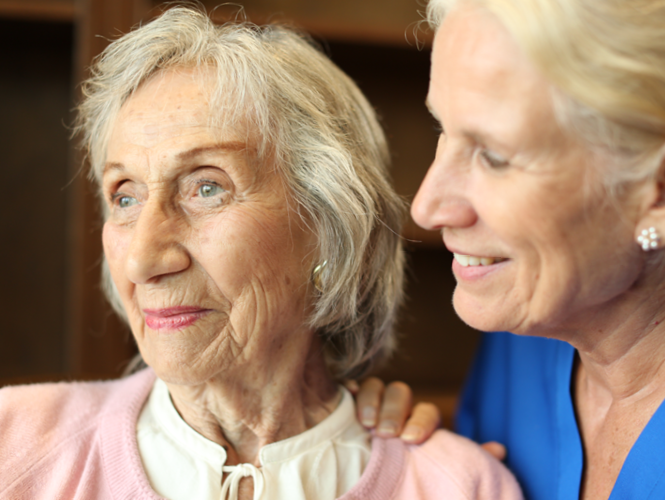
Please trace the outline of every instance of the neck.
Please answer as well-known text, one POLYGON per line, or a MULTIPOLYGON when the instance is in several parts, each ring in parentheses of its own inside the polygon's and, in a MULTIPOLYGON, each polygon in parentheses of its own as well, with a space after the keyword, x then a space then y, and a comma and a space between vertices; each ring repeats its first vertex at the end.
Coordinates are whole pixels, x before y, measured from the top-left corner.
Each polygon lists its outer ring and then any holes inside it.
POLYGON ((565 340, 569 341, 578 351, 580 358, 580 381, 602 394, 610 401, 617 401, 645 397, 665 387, 665 343, 663 339, 665 332, 665 316, 661 309, 665 294, 652 290, 648 293, 629 292, 614 303, 593 314, 587 319, 585 327, 573 329, 565 340))
POLYGON ((328 373, 324 362, 319 338, 312 334, 311 342, 306 345, 292 345, 243 365, 235 366, 200 385, 186 386, 167 383, 174 405, 187 424, 207 438, 223 446, 227 451, 227 465, 250 463, 260 466, 259 453, 263 446, 297 435, 318 424, 334 411, 340 399, 340 394, 336 384, 328 373))

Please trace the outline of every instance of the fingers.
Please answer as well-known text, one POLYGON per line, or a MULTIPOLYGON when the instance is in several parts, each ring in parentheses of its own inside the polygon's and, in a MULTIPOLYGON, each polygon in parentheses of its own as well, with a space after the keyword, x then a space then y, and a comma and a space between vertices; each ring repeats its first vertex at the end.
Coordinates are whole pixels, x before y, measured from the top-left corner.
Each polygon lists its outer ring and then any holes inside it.
POLYGON ((507 452, 505 446, 497 442, 492 441, 482 444, 481 446, 483 449, 499 460, 504 460, 506 456, 507 452))
POLYGON ((368 428, 374 428, 377 424, 377 417, 379 413, 379 407, 384 391, 384 385, 382 381, 375 377, 370 377, 362 383, 356 397, 358 417, 362 425, 368 428))
POLYGON ((347 380, 343 383, 346 388, 351 394, 355 396, 359 393, 360 389, 360 387, 357 381, 352 379, 348 380, 347 380))
POLYGON ((404 430, 400 436, 403 441, 413 444, 420 444, 427 440, 440 425, 441 421, 441 416, 439 408, 435 405, 431 403, 419 403, 414 408, 411 416, 406 423, 404 430))
POLYGON ((380 411, 379 422, 377 429, 377 434, 381 437, 395 437, 400 434, 407 418, 411 412, 412 402, 412 393, 410 387, 404 383, 400 382, 393 382, 387 386, 384 392, 383 404, 380 411))

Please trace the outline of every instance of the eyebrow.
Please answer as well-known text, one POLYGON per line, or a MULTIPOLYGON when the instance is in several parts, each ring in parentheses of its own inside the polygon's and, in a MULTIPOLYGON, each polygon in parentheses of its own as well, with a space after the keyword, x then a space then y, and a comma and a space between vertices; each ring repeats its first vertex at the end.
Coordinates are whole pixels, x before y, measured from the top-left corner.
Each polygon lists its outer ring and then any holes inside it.
POLYGON ((181 161, 189 160, 204 153, 217 152, 226 152, 231 151, 235 152, 244 150, 248 147, 245 143, 238 141, 231 141, 227 142, 194 148, 180 153, 176 155, 176 158, 181 161))
MULTIPOLYGON (((478 144, 486 145, 490 143, 495 143, 501 147, 506 148, 508 147, 500 141, 493 137, 481 131, 477 131, 465 129, 462 132, 465 137, 469 138, 478 144)), ((425 102, 426 107, 431 115, 439 124, 442 130, 445 131, 443 124, 434 111, 428 96, 425 102)))
MULTIPOLYGON (((187 161, 206 153, 223 152, 235 152, 247 149, 247 144, 239 141, 231 141, 227 142, 193 148, 179 153, 175 156, 178 161, 187 161)), ((125 168, 124 164, 117 162, 107 162, 103 168, 102 175, 112 170, 124 170, 125 168)))

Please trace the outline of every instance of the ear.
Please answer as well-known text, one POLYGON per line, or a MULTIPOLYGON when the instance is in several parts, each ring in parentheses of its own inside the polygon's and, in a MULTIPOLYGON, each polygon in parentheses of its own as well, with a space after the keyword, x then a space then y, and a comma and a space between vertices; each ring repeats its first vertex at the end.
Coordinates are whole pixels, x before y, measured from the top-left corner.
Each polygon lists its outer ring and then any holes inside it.
POLYGON ((639 217, 634 236, 636 242, 642 246, 643 250, 654 250, 663 248, 664 244, 663 237, 665 234, 665 152, 662 152, 657 176, 645 182, 638 190, 638 196, 640 197, 639 208, 639 217))

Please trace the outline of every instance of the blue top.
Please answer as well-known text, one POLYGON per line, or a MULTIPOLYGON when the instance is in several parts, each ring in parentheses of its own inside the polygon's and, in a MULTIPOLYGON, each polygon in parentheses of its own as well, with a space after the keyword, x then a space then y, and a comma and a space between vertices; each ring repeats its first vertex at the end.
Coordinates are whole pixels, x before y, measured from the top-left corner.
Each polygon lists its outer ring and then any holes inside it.
MULTIPOLYGON (((464 392, 457 418, 457 431, 478 442, 497 441, 506 445, 508 452, 506 464, 516 476, 522 486, 526 500, 569 500, 578 499, 583 466, 583 452, 571 396, 571 376, 576 350, 567 343, 550 339, 518 336, 507 333, 485 334, 464 392)), ((665 402, 659 408, 644 429, 628 455, 613 489, 610 500, 648 500, 665 499, 665 402)))

